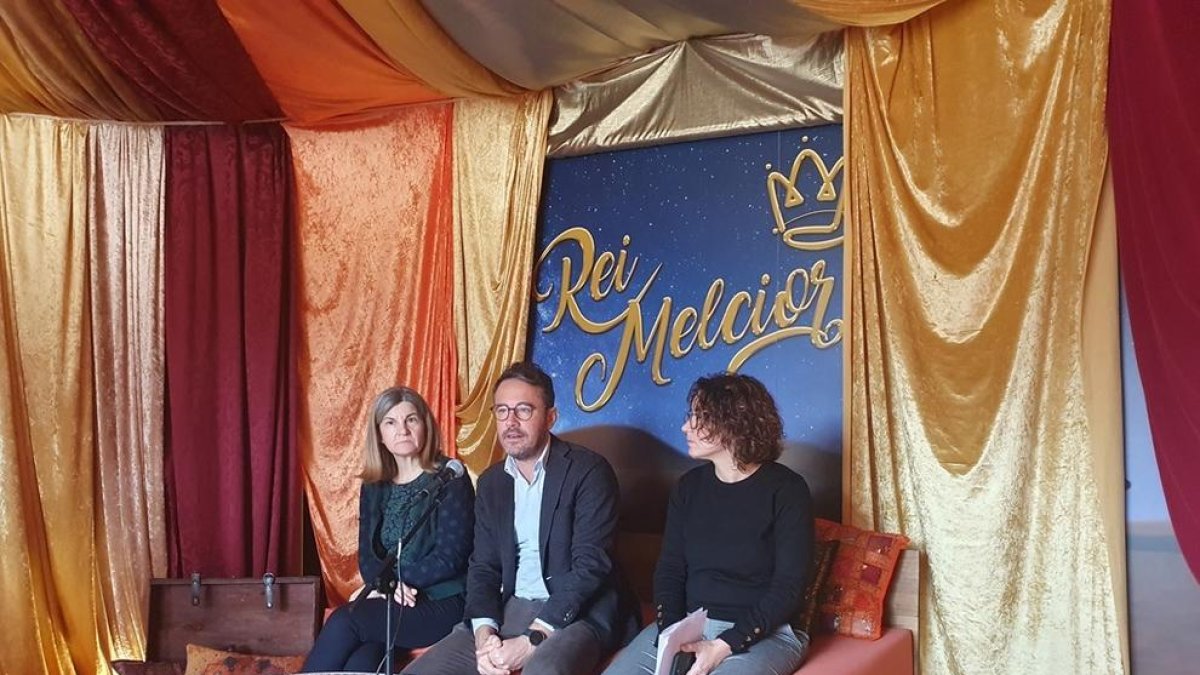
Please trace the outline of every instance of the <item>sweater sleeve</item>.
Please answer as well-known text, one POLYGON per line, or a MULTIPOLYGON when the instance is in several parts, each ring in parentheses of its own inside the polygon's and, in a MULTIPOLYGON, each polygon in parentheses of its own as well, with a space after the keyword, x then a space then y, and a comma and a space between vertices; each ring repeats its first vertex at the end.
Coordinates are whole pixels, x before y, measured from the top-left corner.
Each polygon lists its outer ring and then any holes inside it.
POLYGON ((809 576, 814 544, 814 525, 810 492, 804 479, 796 475, 795 481, 784 481, 776 489, 773 527, 775 552, 774 571, 767 590, 758 603, 746 610, 733 627, 717 636, 728 643, 735 653, 743 652, 787 621, 799 603, 809 576))
POLYGON ((661 550, 654 577, 654 599, 657 624, 660 632, 686 615, 687 608, 686 591, 687 569, 684 544, 686 511, 683 478, 672 490, 669 502, 661 550))

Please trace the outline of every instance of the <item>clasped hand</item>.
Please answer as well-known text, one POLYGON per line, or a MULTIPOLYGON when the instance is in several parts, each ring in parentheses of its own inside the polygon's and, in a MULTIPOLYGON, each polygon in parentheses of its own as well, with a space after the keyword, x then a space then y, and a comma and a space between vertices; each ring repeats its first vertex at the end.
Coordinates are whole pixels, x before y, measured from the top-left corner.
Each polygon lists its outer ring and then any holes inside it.
MULTIPOLYGON (((416 588, 411 587, 406 584, 400 583, 394 592, 394 601, 406 607, 411 607, 415 606, 418 592, 416 588)), ((351 594, 350 601, 354 601, 366 588, 364 585, 351 594)), ((376 590, 371 590, 366 599, 375 598, 385 597, 376 590)))
POLYGON ((506 675, 525 666, 535 649, 524 635, 503 640, 491 630, 482 629, 476 635, 476 651, 477 669, 480 675, 506 675))

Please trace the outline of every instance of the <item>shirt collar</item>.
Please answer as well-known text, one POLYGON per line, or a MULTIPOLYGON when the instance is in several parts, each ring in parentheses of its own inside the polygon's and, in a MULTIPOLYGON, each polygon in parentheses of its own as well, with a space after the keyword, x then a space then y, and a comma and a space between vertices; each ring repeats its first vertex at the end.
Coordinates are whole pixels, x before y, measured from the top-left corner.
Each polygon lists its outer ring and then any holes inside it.
MULTIPOLYGON (((551 437, 547 442, 534 465, 534 479, 528 483, 535 482, 543 472, 548 453, 552 441, 551 437)), ((516 460, 510 455, 506 455, 504 471, 515 479, 519 478, 523 479, 517 466, 516 460)))

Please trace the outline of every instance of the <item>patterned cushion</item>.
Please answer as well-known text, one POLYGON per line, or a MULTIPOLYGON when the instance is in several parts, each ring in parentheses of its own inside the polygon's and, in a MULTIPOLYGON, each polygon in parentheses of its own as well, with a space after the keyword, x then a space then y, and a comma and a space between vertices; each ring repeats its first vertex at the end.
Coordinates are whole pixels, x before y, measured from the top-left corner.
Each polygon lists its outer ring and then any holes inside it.
POLYGON ((884 602, 898 559, 910 540, 902 535, 873 532, 817 518, 817 541, 838 541, 839 545, 828 577, 819 597, 817 625, 819 629, 848 636, 876 640, 882 635, 884 602))
POLYGON ((288 675, 301 671, 305 656, 267 656, 243 654, 218 650, 188 643, 186 675, 288 675))
POLYGON ((820 593, 832 567, 832 563, 839 544, 837 540, 815 542, 812 571, 812 576, 808 586, 803 595, 798 610, 791 620, 791 624, 794 629, 802 631, 811 636, 814 622, 816 618, 820 593))

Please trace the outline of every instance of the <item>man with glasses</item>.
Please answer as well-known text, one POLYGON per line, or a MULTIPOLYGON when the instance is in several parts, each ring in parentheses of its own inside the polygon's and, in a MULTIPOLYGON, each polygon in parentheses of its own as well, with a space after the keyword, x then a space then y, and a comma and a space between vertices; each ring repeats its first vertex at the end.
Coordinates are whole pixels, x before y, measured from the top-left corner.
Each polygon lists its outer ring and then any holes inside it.
POLYGON ((466 621, 402 672, 414 675, 457 675, 476 671, 482 675, 504 675, 523 668, 524 675, 587 674, 607 655, 627 642, 637 631, 636 613, 620 591, 611 553, 618 517, 618 485, 612 468, 602 456, 550 434, 557 417, 552 381, 544 371, 530 363, 514 363, 503 372, 494 387, 493 406, 499 441, 507 456, 479 477, 476 501, 475 542, 467 576, 466 621))

